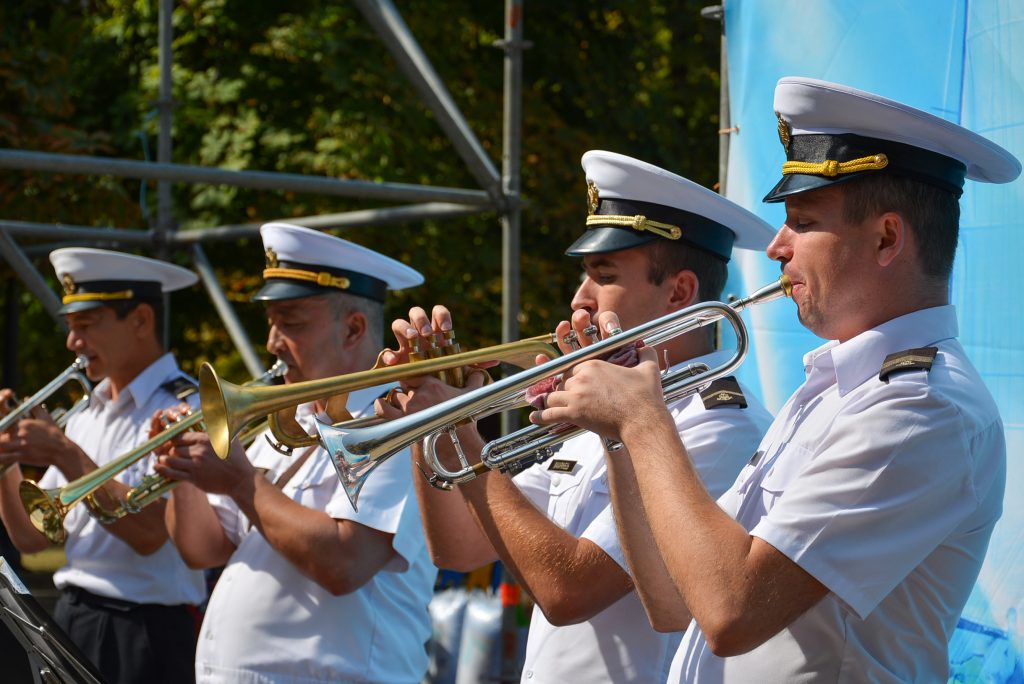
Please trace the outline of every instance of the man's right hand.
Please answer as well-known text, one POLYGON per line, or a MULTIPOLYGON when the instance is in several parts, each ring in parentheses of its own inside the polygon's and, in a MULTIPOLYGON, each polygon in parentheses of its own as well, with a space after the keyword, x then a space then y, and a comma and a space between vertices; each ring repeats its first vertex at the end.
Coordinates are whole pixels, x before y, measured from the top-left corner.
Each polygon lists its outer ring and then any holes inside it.
MULTIPOLYGON (((462 388, 455 388, 431 375, 415 375, 415 371, 410 366, 410 376, 402 379, 400 391, 391 392, 386 399, 379 399, 376 403, 376 412, 378 416, 391 419, 432 406, 481 386, 486 382, 485 373, 482 368, 494 365, 489 363, 461 369, 466 382, 462 388)), ((451 314, 443 305, 434 305, 430 317, 422 307, 411 307, 408 319, 397 319, 392 322, 391 327, 399 349, 385 351, 381 358, 387 366, 410 363, 410 353, 415 349, 427 350, 433 347, 444 348, 448 343, 443 333, 453 330, 451 314)))

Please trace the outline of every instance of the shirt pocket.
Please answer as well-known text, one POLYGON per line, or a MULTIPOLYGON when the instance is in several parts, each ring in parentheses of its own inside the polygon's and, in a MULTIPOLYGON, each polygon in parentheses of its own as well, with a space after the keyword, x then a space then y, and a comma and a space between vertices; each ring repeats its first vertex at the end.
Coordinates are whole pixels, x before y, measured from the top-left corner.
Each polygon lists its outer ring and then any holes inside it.
POLYGON ((768 508, 784 493, 810 460, 812 453, 810 449, 799 445, 789 444, 768 468, 760 482, 760 488, 763 493, 765 502, 768 508))
POLYGON ((562 473, 552 475, 549 489, 548 514, 551 519, 564 527, 569 521, 576 507, 581 486, 584 480, 582 470, 578 465, 576 474, 562 473))
POLYGON ((316 510, 324 510, 330 501, 339 483, 336 478, 320 477, 313 477, 306 475, 302 479, 287 486, 289 497, 306 507, 316 510))

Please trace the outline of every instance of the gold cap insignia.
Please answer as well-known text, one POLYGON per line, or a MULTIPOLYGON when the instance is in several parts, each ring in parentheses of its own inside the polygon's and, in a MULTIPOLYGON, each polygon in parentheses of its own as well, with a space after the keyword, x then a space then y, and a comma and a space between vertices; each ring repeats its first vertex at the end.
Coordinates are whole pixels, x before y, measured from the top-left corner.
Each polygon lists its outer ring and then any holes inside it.
POLYGON ((592 215, 597 211, 600 200, 598 186, 592 181, 588 181, 587 185, 588 215, 592 215))
POLYGON ((273 249, 268 247, 265 251, 266 268, 278 268, 279 263, 278 258, 276 253, 273 249))
POLYGON ((62 278, 62 284, 65 294, 73 294, 77 291, 77 286, 75 282, 70 274, 64 274, 62 278))
POLYGON ((778 122, 778 133, 780 141, 788 155, 791 139, 791 128, 788 122, 787 123, 777 111, 776 115, 778 122))

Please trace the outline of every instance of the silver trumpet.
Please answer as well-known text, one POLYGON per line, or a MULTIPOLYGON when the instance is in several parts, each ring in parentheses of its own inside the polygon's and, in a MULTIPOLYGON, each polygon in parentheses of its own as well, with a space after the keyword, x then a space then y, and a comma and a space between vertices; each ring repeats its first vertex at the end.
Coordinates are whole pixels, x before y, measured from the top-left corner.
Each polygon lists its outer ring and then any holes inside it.
MULTIPOLYGON (((68 409, 56 409, 50 413, 58 427, 63 429, 70 418, 88 406, 92 385, 84 372, 88 364, 86 356, 78 356, 72 364, 37 392, 14 406, 10 412, 0 420, 0 433, 6 431, 37 407, 42 405, 53 395, 70 383, 78 383, 83 393, 82 397, 77 400, 68 409)), ((7 471, 11 464, 0 465, 0 477, 7 471)))
POLYGON ((735 352, 729 360, 712 369, 700 364, 662 374, 662 384, 666 402, 696 391, 716 379, 731 373, 743 363, 749 346, 747 330, 738 313, 752 305, 765 303, 791 294, 791 284, 785 275, 778 280, 733 303, 706 302, 677 311, 493 383, 471 391, 419 412, 367 427, 350 428, 317 423, 320 441, 329 454, 353 507, 366 478, 384 460, 416 442, 427 439, 424 451, 426 462, 433 472, 431 483, 446 488, 470 480, 490 470, 513 473, 548 457, 553 446, 581 432, 579 428, 570 425, 530 426, 486 445, 481 463, 469 464, 458 442, 456 429, 481 417, 525 403, 523 397, 527 388, 544 379, 562 374, 578 364, 642 340, 646 346, 654 346, 724 319, 734 327, 737 340, 735 352), (433 446, 442 433, 450 435, 462 468, 451 471, 441 463, 433 446))

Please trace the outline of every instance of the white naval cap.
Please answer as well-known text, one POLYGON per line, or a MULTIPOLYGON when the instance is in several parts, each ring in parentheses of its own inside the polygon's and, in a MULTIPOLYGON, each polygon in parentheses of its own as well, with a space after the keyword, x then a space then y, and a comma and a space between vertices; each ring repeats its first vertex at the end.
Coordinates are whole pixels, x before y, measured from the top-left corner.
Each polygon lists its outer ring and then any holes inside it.
POLYGON ((787 196, 855 178, 866 173, 882 173, 905 176, 949 190, 960 197, 965 178, 983 182, 1004 183, 1014 180, 1021 173, 1021 164, 1011 153, 984 137, 939 117, 880 96, 839 84, 809 78, 785 77, 779 80, 775 92, 774 106, 779 125, 779 137, 786 151, 787 161, 783 166, 783 177, 765 198, 766 202, 782 201, 787 196))
POLYGON ((332 291, 340 291, 381 302, 385 301, 386 291, 402 289, 421 284, 425 280, 419 272, 393 259, 361 246, 323 232, 291 224, 275 222, 263 225, 260 230, 266 257, 265 284, 253 297, 252 301, 271 301, 300 298, 332 291))
POLYGON ((163 294, 188 287, 197 282, 198 278, 192 271, 163 261, 119 252, 90 248, 59 248, 50 253, 49 258, 64 289, 63 305, 57 313, 66 314, 98 307, 114 301, 123 301, 137 299, 158 299, 163 294))
POLYGON ((767 222, 724 197, 680 176, 643 161, 609 151, 591 150, 582 155, 582 165, 587 178, 588 198, 587 230, 565 253, 570 256, 610 252, 626 249, 661 239, 684 242, 729 261, 733 247, 756 250, 764 250, 776 232, 767 222))

